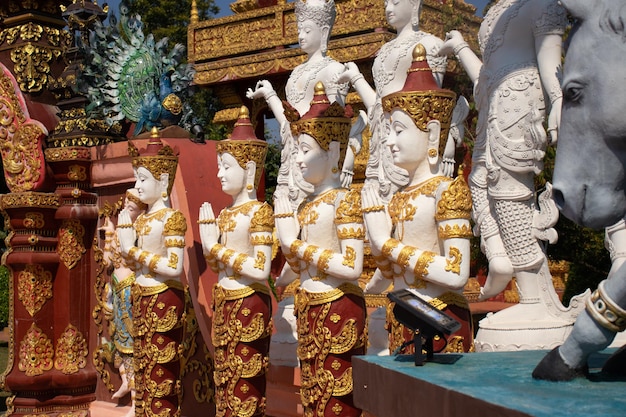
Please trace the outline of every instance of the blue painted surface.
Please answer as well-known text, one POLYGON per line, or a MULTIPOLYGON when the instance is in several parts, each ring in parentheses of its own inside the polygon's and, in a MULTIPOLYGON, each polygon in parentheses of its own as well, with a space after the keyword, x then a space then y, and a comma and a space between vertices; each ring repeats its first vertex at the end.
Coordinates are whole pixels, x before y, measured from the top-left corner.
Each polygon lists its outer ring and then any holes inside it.
POLYGON ((593 355, 590 361, 591 378, 558 383, 534 380, 531 375, 534 368, 547 352, 541 351, 478 353, 458 355, 435 355, 435 362, 429 362, 420 367, 414 366, 413 356, 403 355, 394 357, 384 356, 363 356, 363 360, 466 395, 538 417, 550 417, 561 416, 576 417, 581 416, 626 417, 626 379, 611 379, 598 371, 613 350, 593 355))

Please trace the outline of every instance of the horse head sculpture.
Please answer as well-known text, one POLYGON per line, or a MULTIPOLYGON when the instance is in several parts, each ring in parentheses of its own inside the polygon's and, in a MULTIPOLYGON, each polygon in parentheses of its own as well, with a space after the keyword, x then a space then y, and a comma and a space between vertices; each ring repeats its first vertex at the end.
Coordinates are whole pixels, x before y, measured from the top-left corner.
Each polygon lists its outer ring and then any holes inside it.
POLYGON ((562 81, 563 93, 563 104, 554 175, 554 194, 557 204, 565 216, 582 225, 594 228, 601 228, 614 224, 626 214, 625 176, 626 156, 626 116, 624 112, 626 97, 626 73, 623 69, 626 58, 626 3, 609 0, 562 0, 563 4, 577 20, 571 32, 562 81))

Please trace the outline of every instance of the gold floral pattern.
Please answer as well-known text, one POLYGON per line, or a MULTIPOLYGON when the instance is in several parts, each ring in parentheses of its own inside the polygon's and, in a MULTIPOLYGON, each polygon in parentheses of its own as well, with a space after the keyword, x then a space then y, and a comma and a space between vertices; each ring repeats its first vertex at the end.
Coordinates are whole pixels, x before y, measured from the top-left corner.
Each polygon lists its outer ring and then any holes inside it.
POLYGON ((78 219, 65 219, 59 231, 59 242, 57 250, 62 261, 68 269, 74 268, 78 263, 86 251, 84 244, 85 229, 78 219))
POLYGON ((32 317, 38 312, 47 301, 52 298, 52 273, 46 270, 40 265, 27 265, 24 270, 18 273, 18 298, 32 317))
POLYGON ((55 369, 59 370, 65 374, 74 374, 85 367, 87 362, 86 358, 88 354, 87 343, 81 332, 74 326, 69 323, 64 332, 57 341, 54 365, 55 369))
POLYGON ((33 322, 20 344, 18 367, 20 371, 25 372, 26 376, 33 376, 40 375, 47 371, 51 370, 53 365, 53 357, 54 353, 52 343, 46 334, 38 327, 33 322))

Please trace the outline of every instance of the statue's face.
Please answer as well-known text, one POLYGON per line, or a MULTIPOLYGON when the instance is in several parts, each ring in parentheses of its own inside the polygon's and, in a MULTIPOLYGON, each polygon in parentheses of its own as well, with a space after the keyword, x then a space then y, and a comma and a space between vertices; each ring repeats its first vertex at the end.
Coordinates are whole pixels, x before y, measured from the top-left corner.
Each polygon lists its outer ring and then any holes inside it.
POLYGON ((298 23, 298 38, 299 44, 301 49, 308 54, 310 54, 320 50, 322 43, 322 31, 320 27, 314 21, 310 20, 306 20, 298 23))
POLYGON ((413 11, 413 5, 410 0, 385 0, 385 11, 387 20, 390 25, 395 28, 398 29, 402 28, 411 23, 411 18, 413 11))
POLYGON ((314 138, 307 134, 301 134, 298 139, 298 150, 296 158, 296 162, 302 173, 303 179, 313 185, 322 183, 330 173, 328 153, 321 148, 314 138))
POLYGON ((161 196, 162 191, 167 191, 162 189, 162 185, 160 180, 155 178, 149 170, 144 167, 140 167, 135 170, 136 183, 134 188, 136 189, 140 200, 144 203, 150 205, 157 201, 161 196))
POLYGON ((124 204, 124 209, 128 212, 130 216, 133 221, 138 217, 142 210, 141 210, 135 202, 126 198, 124 204))
POLYGON ((393 158, 394 165, 413 172, 419 165, 426 162, 428 142, 428 132, 424 132, 417 128, 411 117, 406 113, 399 109, 393 109, 391 113, 391 130, 387 139, 387 144, 390 148, 393 158))
POLYGON ((238 194, 245 188, 246 182, 246 172, 238 163, 236 159, 229 153, 223 153, 218 155, 218 171, 217 176, 221 183, 222 189, 226 194, 233 196, 238 194))

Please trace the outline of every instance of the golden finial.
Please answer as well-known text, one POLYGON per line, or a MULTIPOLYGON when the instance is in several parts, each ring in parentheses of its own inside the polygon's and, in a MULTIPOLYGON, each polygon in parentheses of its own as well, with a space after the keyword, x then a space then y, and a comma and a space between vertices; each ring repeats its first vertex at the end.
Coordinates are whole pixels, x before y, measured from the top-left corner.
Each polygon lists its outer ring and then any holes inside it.
POLYGON ((197 8, 197 4, 196 0, 192 0, 191 9, 190 23, 193 24, 194 24, 198 23, 199 19, 198 9, 197 8))
POLYGON ((249 111, 247 107, 243 105, 242 105, 239 112, 239 118, 249 118, 249 111))
POLYGON ((425 61, 426 59, 426 51, 424 46, 420 43, 418 43, 415 47, 412 55, 414 63, 415 62, 425 61))
POLYGON ((160 137, 158 129, 156 126, 153 126, 150 133, 150 138, 158 138, 160 137))
POLYGON ((314 94, 317 95, 321 94, 325 94, 325 89, 324 84, 320 81, 319 81, 315 84, 314 89, 314 94))

